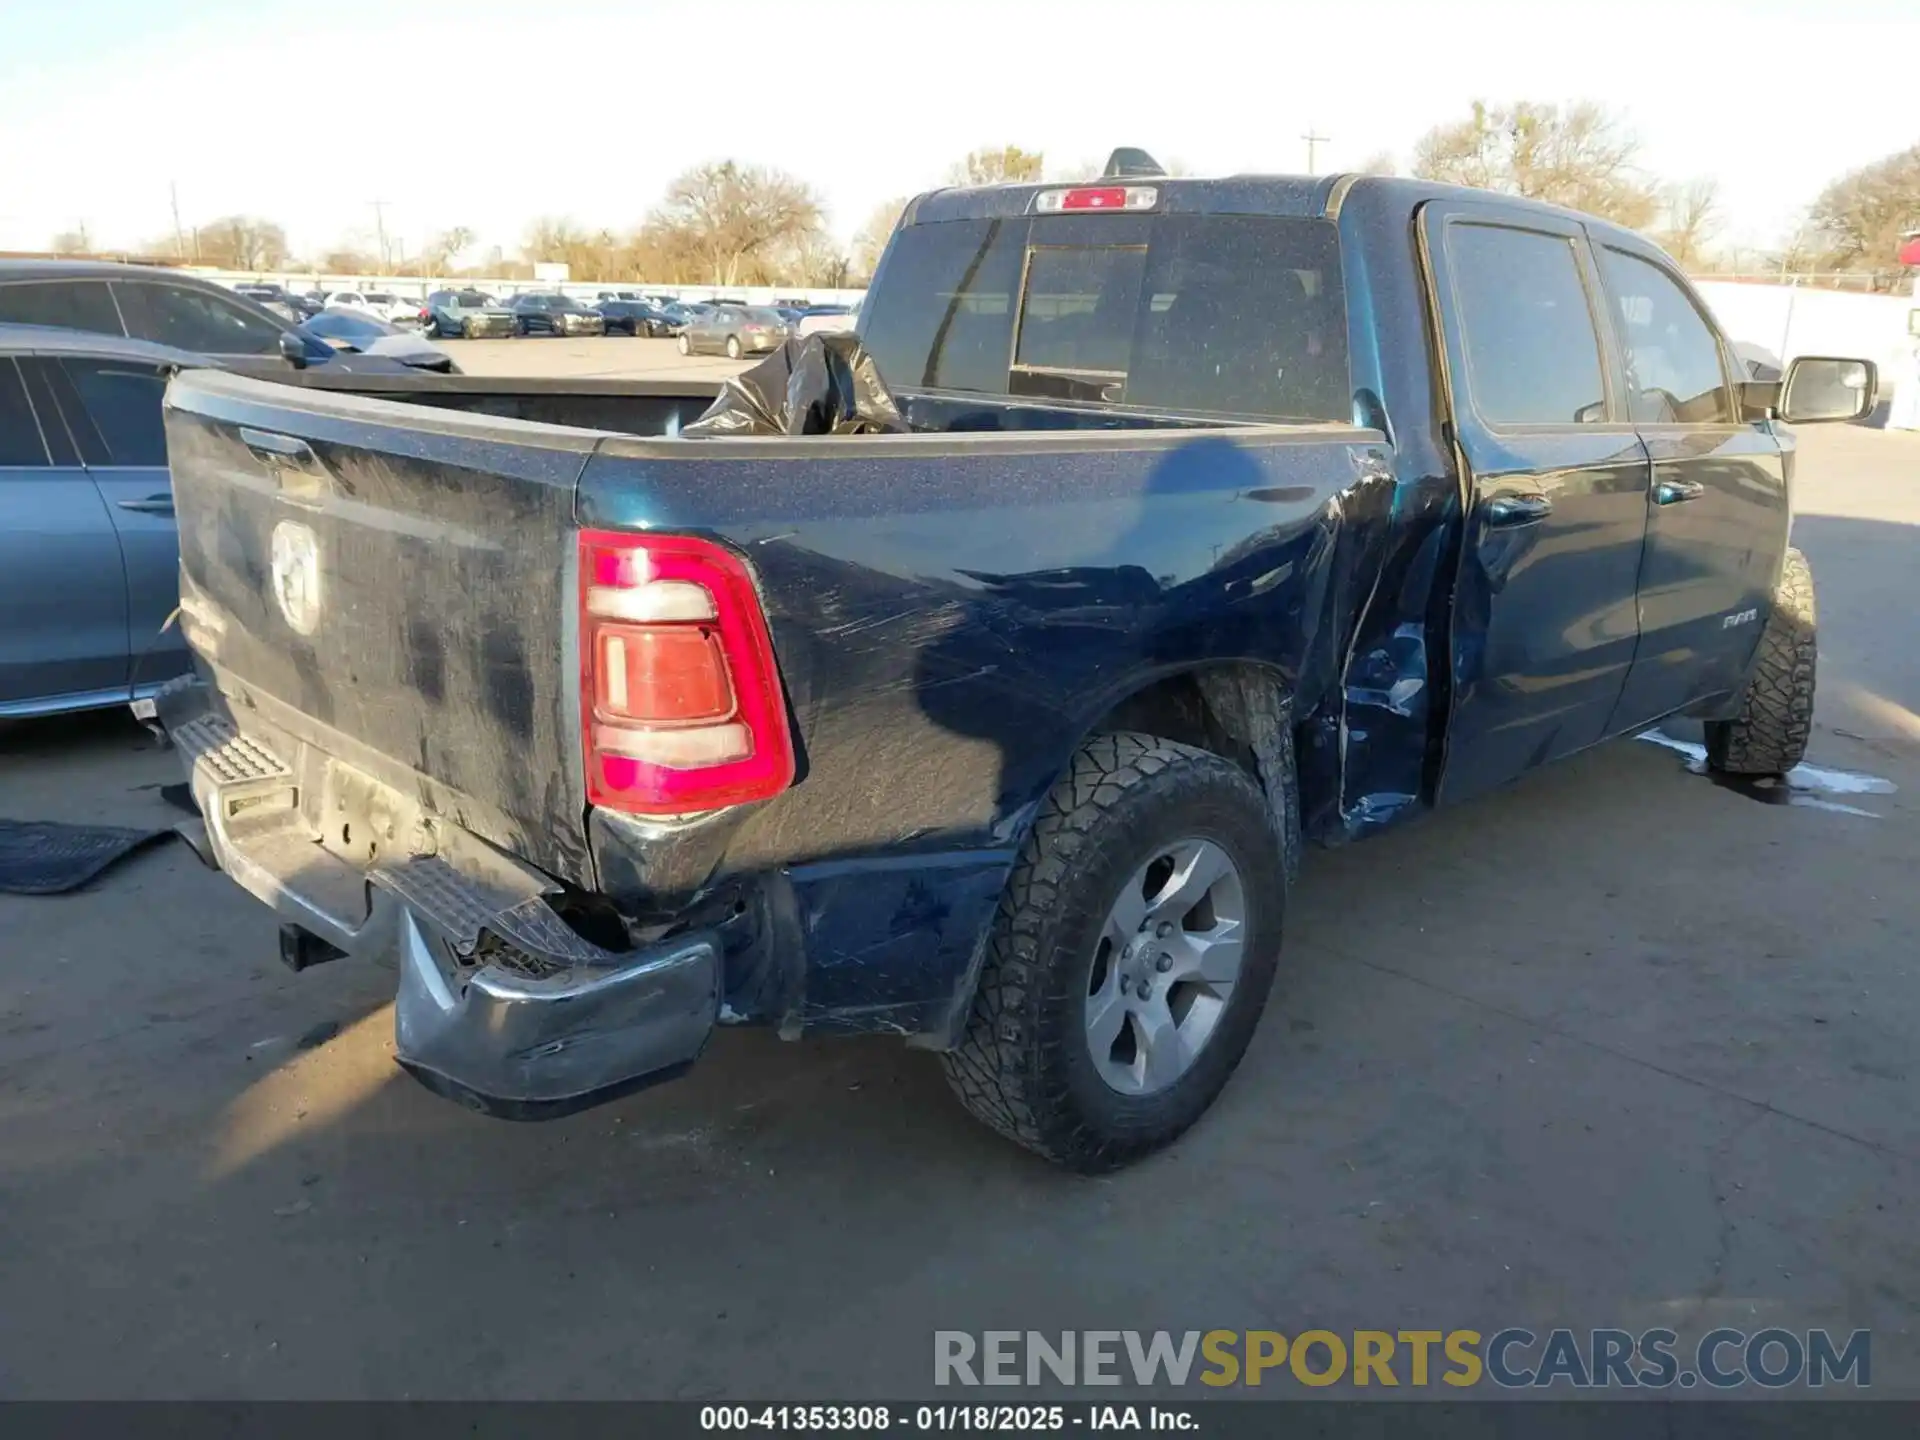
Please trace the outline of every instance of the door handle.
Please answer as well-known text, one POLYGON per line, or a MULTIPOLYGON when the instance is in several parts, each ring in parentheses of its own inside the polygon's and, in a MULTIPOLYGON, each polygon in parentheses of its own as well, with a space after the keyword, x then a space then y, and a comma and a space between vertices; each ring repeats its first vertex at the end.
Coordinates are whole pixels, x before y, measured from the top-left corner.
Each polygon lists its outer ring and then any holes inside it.
POLYGON ((1487 503, 1485 509, 1487 522, 1491 527, 1504 528, 1532 524, 1545 518, 1552 512, 1552 502, 1547 496, 1539 494, 1498 495, 1487 503))
POLYGON ((243 426, 239 430, 239 439, 257 457, 267 462, 280 461, 311 462, 314 458, 310 446, 302 439, 243 426))
POLYGON ((116 502, 118 508, 132 512, 171 517, 175 515, 175 504, 171 494, 158 494, 138 499, 123 499, 116 502))
POLYGON ((1681 503, 1697 498, 1704 493, 1704 485, 1699 481, 1663 480, 1656 483, 1652 489, 1654 504, 1663 506, 1681 503))

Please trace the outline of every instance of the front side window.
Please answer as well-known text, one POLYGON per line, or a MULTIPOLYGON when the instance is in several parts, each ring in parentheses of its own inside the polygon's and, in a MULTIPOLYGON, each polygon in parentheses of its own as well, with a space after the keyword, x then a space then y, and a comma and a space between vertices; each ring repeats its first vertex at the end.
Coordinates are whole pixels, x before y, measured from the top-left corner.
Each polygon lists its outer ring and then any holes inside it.
POLYGON ((1493 225, 1455 224, 1448 227, 1446 243, 1473 407, 1492 424, 1559 425, 1605 421, 1607 409, 1600 347, 1573 240, 1559 235, 1493 225))
POLYGON ((1711 329, 1681 287, 1659 265, 1605 246, 1600 251, 1602 277, 1608 290, 1627 363, 1633 419, 1650 423, 1729 424, 1738 419, 1733 396, 1723 368, 1720 347, 1711 329))
POLYGON ((61 403, 87 463, 121 466, 163 466, 167 463, 162 404, 166 378, 151 365, 99 359, 73 359, 61 361, 57 374, 64 378, 61 403))
POLYGON ((115 287, 131 335, 179 349, 207 354, 269 354, 277 352, 283 330, 270 319, 225 297, 198 289, 157 283, 129 283, 115 287))
POLYGON ((0 322, 60 327, 117 336, 126 334, 105 280, 31 282, 0 285, 0 322))

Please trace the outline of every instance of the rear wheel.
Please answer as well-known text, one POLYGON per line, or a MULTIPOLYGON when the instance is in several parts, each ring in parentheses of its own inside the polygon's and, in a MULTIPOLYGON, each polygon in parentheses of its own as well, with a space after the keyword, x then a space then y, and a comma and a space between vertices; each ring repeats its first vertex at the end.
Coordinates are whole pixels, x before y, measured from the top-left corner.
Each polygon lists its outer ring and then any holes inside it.
POLYGON ((1789 548, 1752 675, 1742 697, 1739 715, 1731 721, 1709 722, 1705 727, 1708 763, 1713 769, 1732 774, 1780 775, 1802 762, 1810 739, 1817 666, 1817 633, 1814 585, 1809 564, 1800 550, 1789 548))
POLYGON ((683 333, 678 337, 677 345, 678 351, 682 356, 689 356, 692 352, 691 342, 687 334, 683 333))
POLYGON ((738 336, 729 336, 725 347, 728 358, 736 360, 742 358, 742 348, 738 336))
POLYGON ((1281 840, 1267 798, 1253 777, 1226 758, 1150 735, 1125 732, 1090 740, 1049 795, 1003 896, 962 1040, 943 1060, 949 1083, 970 1112, 1000 1133, 1059 1163, 1087 1172, 1115 1168, 1169 1143, 1195 1122, 1222 1089, 1251 1040, 1277 965, 1286 886, 1281 840))

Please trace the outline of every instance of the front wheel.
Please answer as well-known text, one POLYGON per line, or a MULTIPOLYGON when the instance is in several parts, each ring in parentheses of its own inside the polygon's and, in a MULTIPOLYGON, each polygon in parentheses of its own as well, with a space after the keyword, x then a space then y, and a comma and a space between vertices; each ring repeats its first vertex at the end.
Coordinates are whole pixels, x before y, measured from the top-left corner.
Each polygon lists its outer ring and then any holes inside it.
POLYGON ((1056 1162, 1090 1173, 1115 1168, 1172 1142, 1196 1121, 1223 1088, 1252 1038, 1277 966, 1287 885, 1280 834, 1266 796, 1251 774, 1221 756, 1151 735, 1127 732, 1094 737, 1048 795, 1002 899, 961 1043, 943 1059, 949 1084, 972 1114, 1002 1134, 1056 1162))
POLYGON ((729 336, 725 347, 728 358, 738 361, 742 356, 742 349, 738 336, 729 336))
POLYGON ((1810 567, 1802 552, 1789 547, 1749 682, 1736 719, 1709 723, 1704 727, 1709 767, 1726 773, 1750 775, 1782 775, 1804 760, 1811 733, 1817 668, 1817 633, 1814 585, 1810 567))

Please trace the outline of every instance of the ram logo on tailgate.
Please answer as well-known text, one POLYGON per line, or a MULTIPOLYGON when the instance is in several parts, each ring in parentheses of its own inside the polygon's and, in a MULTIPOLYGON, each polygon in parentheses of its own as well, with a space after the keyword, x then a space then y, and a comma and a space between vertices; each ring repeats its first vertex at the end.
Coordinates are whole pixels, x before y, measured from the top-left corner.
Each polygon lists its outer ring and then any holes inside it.
POLYGON ((311 635, 317 625, 321 606, 321 586, 317 544, 313 532, 306 525, 292 521, 282 521, 275 526, 271 539, 271 576, 273 593, 288 624, 299 634, 311 635))

